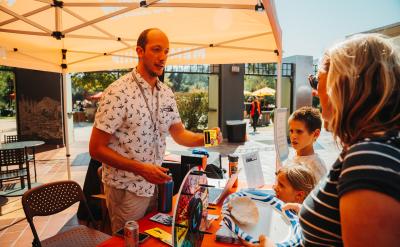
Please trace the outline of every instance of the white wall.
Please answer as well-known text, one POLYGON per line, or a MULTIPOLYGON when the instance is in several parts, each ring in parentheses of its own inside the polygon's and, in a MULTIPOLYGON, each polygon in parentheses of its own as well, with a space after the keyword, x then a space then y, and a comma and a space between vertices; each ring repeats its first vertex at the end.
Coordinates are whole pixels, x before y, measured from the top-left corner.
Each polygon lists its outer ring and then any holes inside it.
POLYGON ((295 55, 297 56, 292 56, 283 58, 283 63, 291 63, 295 64, 293 86, 293 107, 294 107, 293 111, 303 106, 311 106, 312 102, 311 87, 310 87, 307 79, 308 75, 313 73, 313 56, 295 55))

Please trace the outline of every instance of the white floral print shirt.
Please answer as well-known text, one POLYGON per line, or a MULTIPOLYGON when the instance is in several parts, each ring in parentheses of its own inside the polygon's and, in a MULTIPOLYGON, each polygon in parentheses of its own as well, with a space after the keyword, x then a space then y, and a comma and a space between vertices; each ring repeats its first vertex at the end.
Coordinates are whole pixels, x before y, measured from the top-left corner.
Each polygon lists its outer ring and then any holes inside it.
MULTIPOLYGON (((109 147, 125 157, 147 163, 152 163, 156 165, 161 165, 166 145, 165 139, 171 125, 181 122, 174 95, 170 88, 158 81, 153 91, 151 90, 151 86, 134 70, 112 83, 104 92, 101 100, 100 100, 95 119, 94 127, 112 135, 110 142, 109 147), (142 88, 150 109, 147 108, 146 102, 140 89, 138 83, 140 84, 142 88), (153 114, 152 119, 149 114, 153 114), (154 121, 156 126, 154 131, 154 121), (134 78, 136 76, 137 83, 134 78)), ((149 197, 153 195, 155 186, 154 184, 148 182, 142 177, 134 173, 114 168, 114 167, 104 164, 102 181, 107 185, 118 189, 125 189, 139 196, 149 197)))

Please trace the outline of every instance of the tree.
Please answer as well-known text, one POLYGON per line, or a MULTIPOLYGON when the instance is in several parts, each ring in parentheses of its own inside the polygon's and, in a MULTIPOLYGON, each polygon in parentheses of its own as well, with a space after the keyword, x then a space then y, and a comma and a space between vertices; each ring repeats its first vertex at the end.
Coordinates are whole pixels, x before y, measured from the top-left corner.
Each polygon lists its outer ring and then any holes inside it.
POLYGON ((73 100, 82 100, 89 94, 93 94, 96 92, 102 91, 109 85, 116 80, 121 76, 128 72, 127 70, 122 70, 120 71, 116 71, 94 72, 87 72, 75 73, 71 75, 73 100))
POLYGON ((208 84, 209 76, 208 74, 203 74, 185 73, 179 72, 181 73, 172 72, 174 73, 166 73, 165 80, 164 82, 175 92, 188 92, 194 89, 203 89, 208 88, 208 84))
POLYGON ((202 129, 207 125, 208 121, 208 92, 201 90, 194 90, 190 92, 184 92, 176 93, 176 100, 181 119, 186 129, 193 131, 198 131, 202 129))
POLYGON ((2 66, 0 66, 0 109, 10 108, 8 107, 14 108, 15 103, 11 101, 10 96, 11 93, 14 93, 14 87, 13 82, 14 84, 14 77, 15 77, 13 72, 10 68, 2 66))
POLYGON ((244 89, 247 91, 253 92, 254 91, 265 87, 269 87, 275 89, 275 80, 273 76, 268 76, 250 75, 245 75, 244 80, 244 89))

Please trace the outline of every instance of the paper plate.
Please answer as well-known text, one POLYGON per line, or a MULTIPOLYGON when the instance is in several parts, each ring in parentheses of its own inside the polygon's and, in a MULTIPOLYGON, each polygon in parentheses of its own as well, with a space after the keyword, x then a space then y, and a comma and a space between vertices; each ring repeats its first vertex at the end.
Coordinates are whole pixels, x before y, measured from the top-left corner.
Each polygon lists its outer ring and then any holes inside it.
POLYGON ((259 235, 263 234, 275 242, 278 247, 293 246, 300 243, 301 237, 301 231, 298 218, 295 214, 290 211, 282 211, 283 202, 276 198, 273 191, 259 190, 246 190, 234 193, 227 197, 222 206, 222 211, 223 221, 228 228, 242 239, 252 244, 256 244, 259 243, 259 235), (237 222, 232 216, 229 210, 228 205, 231 200, 237 197, 248 197, 255 201, 259 212, 259 219, 257 225, 243 225, 237 222))

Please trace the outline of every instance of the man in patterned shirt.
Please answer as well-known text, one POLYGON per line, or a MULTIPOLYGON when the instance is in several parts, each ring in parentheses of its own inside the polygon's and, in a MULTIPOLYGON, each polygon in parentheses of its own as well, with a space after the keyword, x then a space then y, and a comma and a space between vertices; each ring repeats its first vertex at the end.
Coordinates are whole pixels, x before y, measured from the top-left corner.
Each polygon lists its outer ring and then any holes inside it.
MULTIPOLYGON (((203 134, 195 133, 186 130, 181 121, 173 93, 168 87, 159 80, 158 76, 162 75, 169 51, 169 42, 167 37, 160 29, 152 28, 142 32, 138 38, 136 50, 139 60, 137 67, 113 83, 105 90, 97 111, 89 148, 91 156, 103 163, 103 179, 112 228, 113 232, 122 227, 127 220, 137 220, 143 217, 146 213, 154 208, 157 197, 157 184, 161 184, 171 179, 166 173, 167 169, 161 167, 166 145, 165 139, 168 132, 178 144, 190 147, 204 145, 203 134)), ((217 127, 219 143, 223 138, 217 127)))

